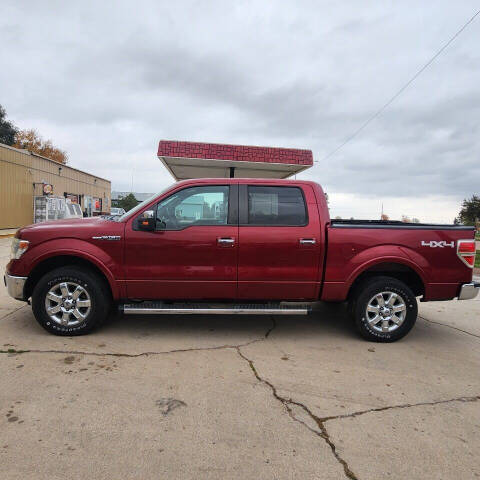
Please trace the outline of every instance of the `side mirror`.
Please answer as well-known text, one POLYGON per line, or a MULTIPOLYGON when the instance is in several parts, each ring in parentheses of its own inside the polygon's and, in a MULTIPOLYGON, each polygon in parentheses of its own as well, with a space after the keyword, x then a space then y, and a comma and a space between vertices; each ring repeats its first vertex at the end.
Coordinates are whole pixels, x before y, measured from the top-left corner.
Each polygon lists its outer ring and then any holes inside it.
POLYGON ((144 212, 143 213, 143 214, 137 218, 137 225, 139 230, 146 231, 155 231, 156 221, 155 216, 155 212, 152 210, 148 210, 144 212))

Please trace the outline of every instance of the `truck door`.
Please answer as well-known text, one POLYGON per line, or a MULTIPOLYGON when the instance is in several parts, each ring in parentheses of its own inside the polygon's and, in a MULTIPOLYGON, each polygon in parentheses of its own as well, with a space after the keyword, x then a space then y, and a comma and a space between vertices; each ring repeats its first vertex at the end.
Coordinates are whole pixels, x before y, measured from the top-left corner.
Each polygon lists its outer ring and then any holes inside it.
POLYGON ((148 213, 156 218, 157 229, 152 232, 137 230, 136 225, 137 219, 148 212, 141 213, 126 226, 125 263, 126 288, 129 298, 150 299, 197 299, 236 299, 238 239, 238 185, 201 185, 186 187, 161 200, 148 213))
POLYGON ((239 253, 238 276, 238 299, 284 300, 317 299, 320 284, 319 271, 322 243, 320 236, 319 214, 313 190, 309 185, 289 186, 252 184, 246 185, 239 185, 239 253))

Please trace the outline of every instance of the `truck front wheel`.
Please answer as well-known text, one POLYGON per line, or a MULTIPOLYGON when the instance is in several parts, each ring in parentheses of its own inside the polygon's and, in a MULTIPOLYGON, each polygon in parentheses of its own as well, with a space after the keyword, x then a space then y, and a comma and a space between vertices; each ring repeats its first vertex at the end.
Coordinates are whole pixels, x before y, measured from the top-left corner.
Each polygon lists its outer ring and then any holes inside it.
POLYGON ((39 324, 49 332, 56 335, 71 336, 82 335, 88 333, 101 324, 107 317, 111 303, 111 297, 104 282, 95 273, 83 268, 74 266, 69 266, 56 269, 44 275, 35 286, 32 296, 32 307, 34 315, 39 324))
POLYGON ((353 301, 353 315, 356 327, 360 334, 369 341, 382 342, 393 342, 405 336, 413 327, 416 321, 418 311, 416 299, 412 291, 406 284, 392 277, 380 276, 367 281, 355 289, 353 301))

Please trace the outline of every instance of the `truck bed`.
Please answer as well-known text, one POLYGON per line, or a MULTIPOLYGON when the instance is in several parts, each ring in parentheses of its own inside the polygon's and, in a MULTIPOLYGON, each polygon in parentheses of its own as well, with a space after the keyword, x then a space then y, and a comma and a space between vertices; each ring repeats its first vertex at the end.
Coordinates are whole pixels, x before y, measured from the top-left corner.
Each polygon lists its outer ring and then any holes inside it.
POLYGON ((410 223, 395 221, 367 220, 331 220, 327 230, 327 250, 322 298, 326 300, 345 300, 353 281, 363 273, 389 271, 393 268, 403 273, 409 284, 422 285, 417 291, 422 300, 444 300, 456 297, 459 292, 460 284, 472 282, 472 269, 465 265, 457 255, 457 245, 459 240, 469 240, 474 238, 474 228, 469 226, 410 223))
POLYGON ((377 228, 399 229, 397 228, 406 229, 442 230, 463 230, 472 231, 473 227, 469 226, 449 224, 437 224, 417 223, 413 223, 398 221, 368 220, 359 220, 337 219, 331 221, 331 228, 372 228, 379 229, 377 228))

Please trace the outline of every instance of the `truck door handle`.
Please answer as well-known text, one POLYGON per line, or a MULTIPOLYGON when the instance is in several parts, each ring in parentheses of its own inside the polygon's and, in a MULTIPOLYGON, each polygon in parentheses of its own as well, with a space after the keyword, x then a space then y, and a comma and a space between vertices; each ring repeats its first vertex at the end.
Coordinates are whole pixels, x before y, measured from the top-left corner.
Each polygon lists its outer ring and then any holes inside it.
POLYGON ((228 245, 232 245, 235 243, 235 239, 233 238, 227 238, 219 237, 221 238, 217 238, 217 239, 218 244, 228 245))
POLYGON ((299 239, 300 244, 304 245, 308 244, 311 245, 315 245, 316 243, 316 239, 314 238, 303 238, 299 239))

